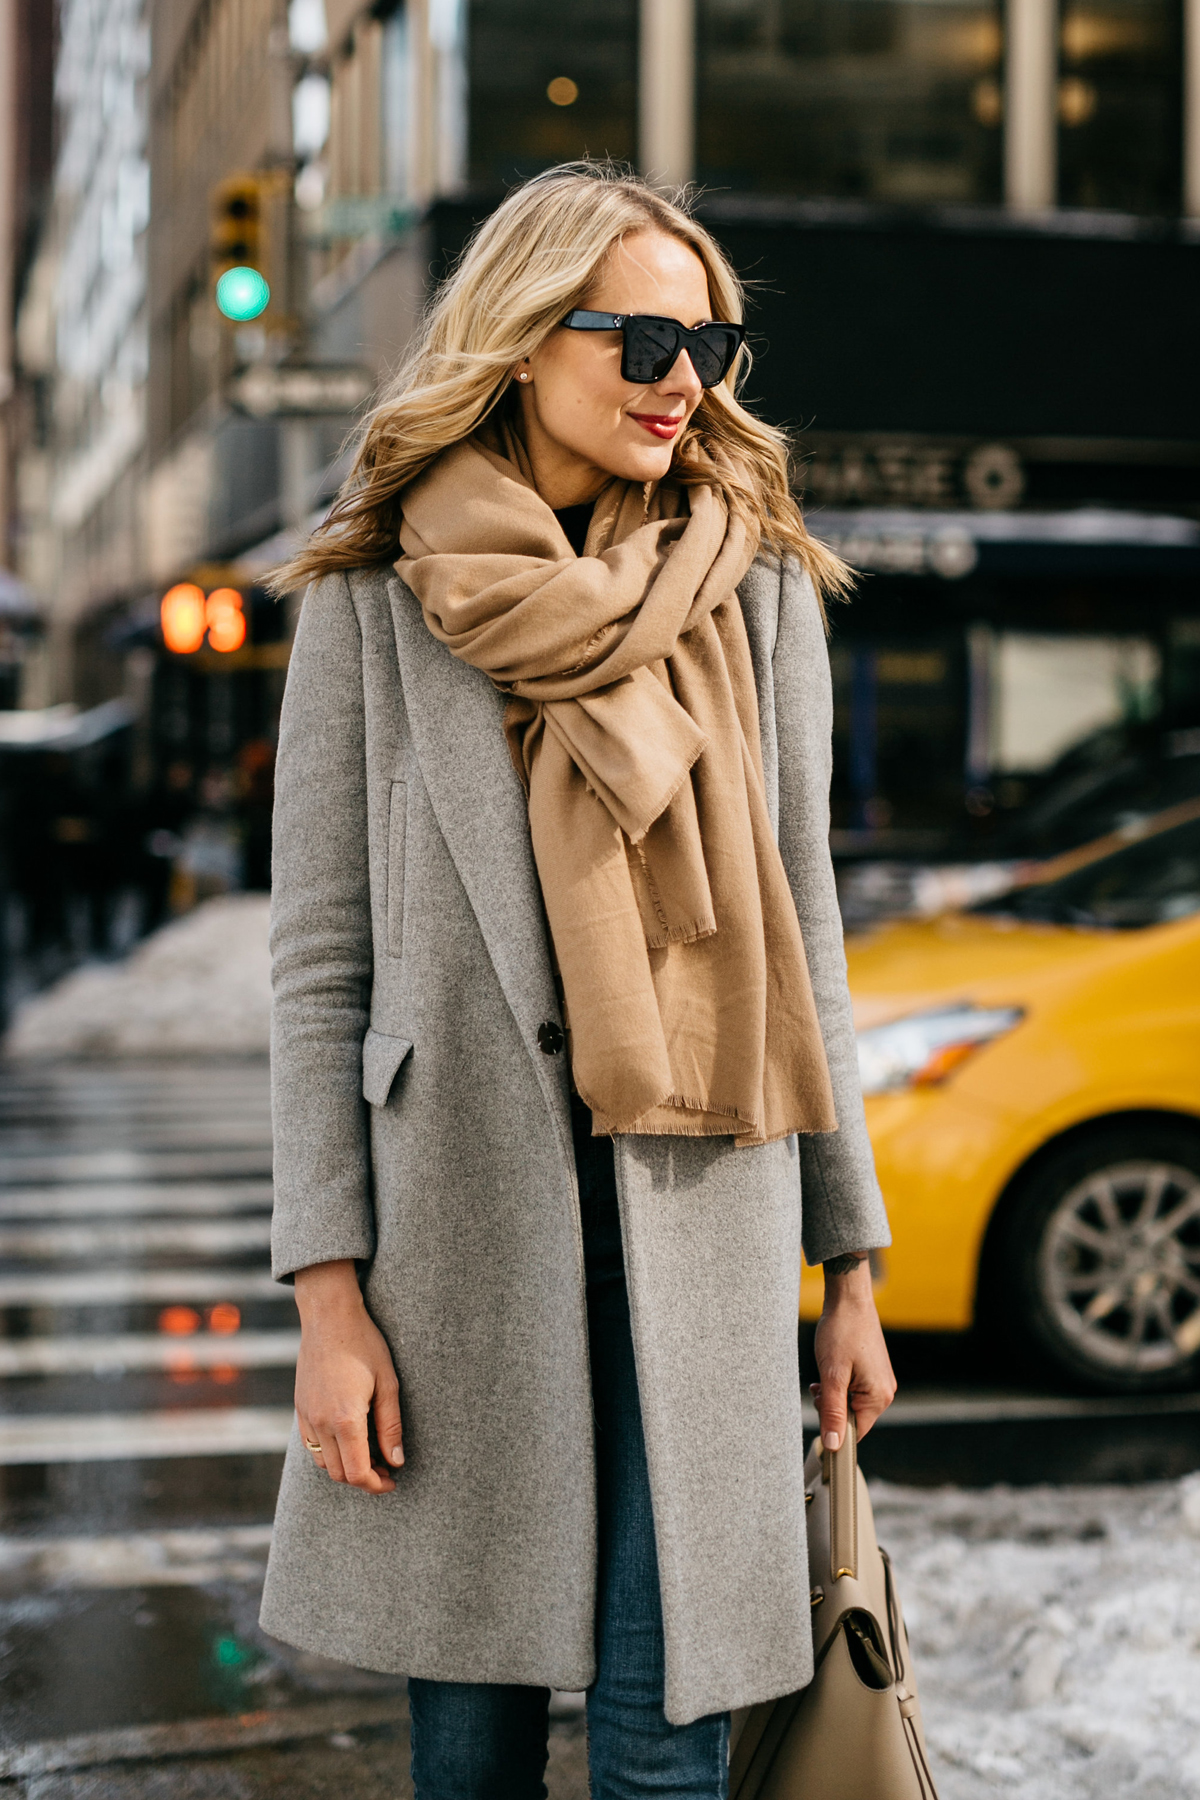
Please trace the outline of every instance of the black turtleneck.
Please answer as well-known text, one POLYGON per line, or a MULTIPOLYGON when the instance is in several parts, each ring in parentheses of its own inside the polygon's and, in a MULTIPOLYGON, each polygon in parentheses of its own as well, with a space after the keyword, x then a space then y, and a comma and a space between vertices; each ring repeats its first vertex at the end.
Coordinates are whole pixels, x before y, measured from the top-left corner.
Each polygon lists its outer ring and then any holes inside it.
POLYGON ((594 501, 556 510, 555 515, 568 540, 578 556, 582 556, 588 530, 594 509, 594 501))

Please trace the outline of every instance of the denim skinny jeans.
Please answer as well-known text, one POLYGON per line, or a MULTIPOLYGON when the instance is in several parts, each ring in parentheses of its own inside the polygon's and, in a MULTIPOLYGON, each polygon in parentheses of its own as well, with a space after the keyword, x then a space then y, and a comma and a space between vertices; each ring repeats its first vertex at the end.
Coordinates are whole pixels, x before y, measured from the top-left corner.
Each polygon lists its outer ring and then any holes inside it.
MULTIPOLYGON (((708 1716, 680 1728, 667 1723, 663 1709, 664 1647, 655 1540, 627 1298, 611 1140, 590 1137, 590 1112, 575 1100, 573 1118, 583 1228, 596 1445, 598 1517, 597 1678, 587 1697, 588 1753, 592 1800, 643 1800, 647 1796, 727 1800, 728 1714, 708 1716)), ((415 1800, 545 1800, 549 1689, 515 1685, 452 1683, 413 1679, 409 1683, 415 1800)))

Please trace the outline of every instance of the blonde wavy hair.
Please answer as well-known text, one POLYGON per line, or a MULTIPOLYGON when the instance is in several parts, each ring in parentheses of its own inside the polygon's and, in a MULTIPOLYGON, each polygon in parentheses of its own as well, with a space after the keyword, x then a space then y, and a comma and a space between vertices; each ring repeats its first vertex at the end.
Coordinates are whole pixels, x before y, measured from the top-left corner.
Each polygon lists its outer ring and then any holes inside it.
MULTIPOLYGON (((299 553, 271 577, 276 593, 293 591, 329 573, 396 559, 403 490, 440 452, 471 434, 499 405, 515 405, 514 372, 573 308, 585 305, 607 255, 625 235, 650 228, 666 233, 690 247, 705 266, 714 319, 741 322, 744 289, 718 244, 685 208, 684 197, 666 198, 638 177, 611 164, 582 162, 555 167, 515 189, 479 229, 430 305, 413 345, 361 427, 355 462, 327 517, 299 553)), ((821 596, 845 593, 851 573, 835 555, 809 535, 792 490, 786 433, 760 421, 739 403, 735 387, 750 365, 745 347, 723 382, 705 391, 672 457, 671 477, 686 483, 692 446, 721 454, 726 502, 757 528, 765 544, 802 561, 821 596)))

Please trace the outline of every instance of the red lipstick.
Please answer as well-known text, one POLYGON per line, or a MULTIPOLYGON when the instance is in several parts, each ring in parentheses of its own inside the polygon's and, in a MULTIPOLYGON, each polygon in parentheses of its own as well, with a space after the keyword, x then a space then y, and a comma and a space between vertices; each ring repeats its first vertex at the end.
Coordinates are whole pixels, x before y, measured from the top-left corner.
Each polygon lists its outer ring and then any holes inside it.
POLYGON ((670 441, 677 433, 683 422, 683 417, 651 414, 631 414, 627 415, 661 441, 670 441))

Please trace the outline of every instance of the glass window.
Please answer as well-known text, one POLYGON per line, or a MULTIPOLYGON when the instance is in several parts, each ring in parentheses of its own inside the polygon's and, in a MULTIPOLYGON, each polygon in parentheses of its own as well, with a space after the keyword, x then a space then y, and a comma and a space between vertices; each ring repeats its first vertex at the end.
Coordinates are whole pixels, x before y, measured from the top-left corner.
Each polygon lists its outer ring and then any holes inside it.
POLYGON ((410 140, 412 109, 410 92, 411 72, 407 7, 401 5, 387 18, 384 27, 381 61, 382 96, 381 105, 385 191, 390 195, 403 197, 409 194, 411 153, 410 140))
POLYGON ((1129 718, 1147 718, 1157 713, 1161 665, 1158 647, 1151 640, 1133 637, 1005 631, 997 634, 991 655, 991 760, 994 771, 1029 773, 1049 768, 1068 748, 1107 726, 1129 718))
POLYGON ((470 179, 490 187, 527 177, 552 164, 587 154, 633 161, 636 147, 638 0, 471 0, 468 50, 470 77, 470 179))
POLYGON ((947 634, 917 635, 907 638, 835 639, 831 652, 835 706, 832 808, 835 828, 874 832, 935 830, 961 813, 965 680, 960 638, 947 634))
POLYGON ((1139 213, 1171 213, 1180 210, 1182 162, 1182 0, 1066 0, 1061 14, 1059 108, 1059 200, 1063 205, 1110 208, 1139 213))
POLYGON ((900 202, 997 202, 1001 199, 1002 47, 1001 9, 990 0, 698 0, 697 174, 712 187, 900 202))

